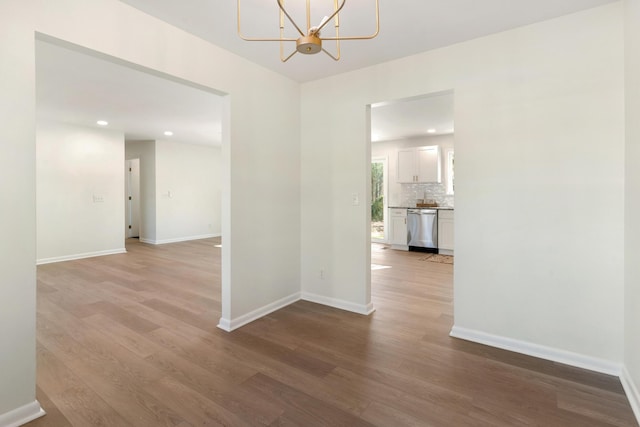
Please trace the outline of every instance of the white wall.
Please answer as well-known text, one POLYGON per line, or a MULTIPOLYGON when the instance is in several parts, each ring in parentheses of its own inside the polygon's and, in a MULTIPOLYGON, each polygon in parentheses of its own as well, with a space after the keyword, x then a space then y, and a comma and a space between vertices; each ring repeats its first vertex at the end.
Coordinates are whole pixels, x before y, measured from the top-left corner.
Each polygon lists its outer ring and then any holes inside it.
POLYGON ((2 58, 0 69, 0 180, 0 194, 2 201, 0 228, 0 332, 0 422, 12 415, 11 411, 21 408, 32 415, 38 411, 29 409, 35 400, 35 287, 36 276, 35 261, 36 257, 35 136, 35 74, 33 29, 23 23, 30 20, 30 8, 26 8, 20 0, 0 2, 0 51, 2 58))
POLYGON ((35 400, 35 115, 33 103, 35 91, 35 32, 81 46, 227 94, 222 154, 223 172, 222 234, 225 242, 222 259, 222 317, 229 324, 246 314, 298 293, 300 288, 300 210, 299 85, 294 82, 166 24, 116 0, 61 0, 54 2, 43 0, 5 0, 0 3, 0 54, 3 64, 0 68, 0 139, 3 206, 11 206, 10 210, 3 209, 0 250, 0 338, 3 350, 0 354, 0 415, 0 419, 16 415, 8 412, 16 408, 30 409, 35 400), (261 206, 261 221, 255 221, 255 206, 261 206))
POLYGON ((640 51, 640 0, 625 0, 625 47, 626 71, 625 75, 626 95, 626 176, 625 249, 625 364, 626 370, 623 375, 623 381, 637 418, 640 423, 640 265, 638 261, 640 257, 640 195, 640 129, 640 51))
POLYGON ((38 124, 36 132, 37 244, 37 258, 39 263, 53 262, 84 257, 125 252, 124 243, 124 136, 123 132, 49 122, 38 124))
MULTIPOLYGON (((389 206, 404 206, 402 194, 402 184, 397 182, 397 154, 400 149, 425 146, 440 146, 442 187, 446 187, 447 167, 447 162, 446 155, 447 151, 454 148, 454 134, 445 135, 428 136, 376 142, 371 144, 371 151, 372 157, 386 157, 388 160, 388 202, 389 206)), ((408 185, 420 187, 420 184, 408 184, 408 185)), ((450 202, 453 203, 453 197, 450 197, 450 202)))
POLYGON ((221 149, 217 148, 169 141, 156 141, 156 184, 157 206, 157 243, 173 241, 217 236, 221 235, 221 149))
POLYGON ((222 167, 221 148, 215 147, 187 144, 174 141, 127 141, 126 146, 126 159, 140 158, 142 207, 141 218, 141 241, 154 244, 158 244, 217 236, 221 235, 222 167))
POLYGON ((140 214, 140 241, 156 242, 156 164, 155 141, 125 141, 125 158, 128 160, 137 158, 140 159, 140 195, 141 199, 140 214))
POLYGON ((456 205, 455 324, 459 331, 475 332, 484 337, 520 345, 519 350, 544 349, 608 371, 623 360, 623 237, 624 133, 622 5, 613 4, 302 85, 302 290, 330 301, 342 301, 360 307, 369 304, 368 205, 351 206, 351 193, 367 194, 371 155, 367 142, 368 125, 366 104, 450 90, 455 90, 456 156, 456 205), (326 269, 325 281, 319 278, 318 270, 326 269))

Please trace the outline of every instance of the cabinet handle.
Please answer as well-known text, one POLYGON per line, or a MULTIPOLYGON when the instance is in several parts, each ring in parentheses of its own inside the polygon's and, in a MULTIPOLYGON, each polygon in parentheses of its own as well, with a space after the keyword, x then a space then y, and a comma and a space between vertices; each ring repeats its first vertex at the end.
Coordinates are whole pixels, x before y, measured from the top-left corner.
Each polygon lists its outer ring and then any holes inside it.
POLYGON ((406 218, 404 220, 405 226, 407 222, 405 221, 407 221, 406 218))

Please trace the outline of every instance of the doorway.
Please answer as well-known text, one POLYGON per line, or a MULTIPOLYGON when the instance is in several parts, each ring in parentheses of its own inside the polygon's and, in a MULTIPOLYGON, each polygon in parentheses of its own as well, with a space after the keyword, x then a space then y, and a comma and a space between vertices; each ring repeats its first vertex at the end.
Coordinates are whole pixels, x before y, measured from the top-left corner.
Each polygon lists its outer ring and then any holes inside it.
POLYGON ((125 214, 125 234, 127 238, 139 238, 140 220, 141 216, 140 211, 141 206, 140 199, 140 158, 127 160, 125 162, 126 183, 125 206, 126 211, 125 214))

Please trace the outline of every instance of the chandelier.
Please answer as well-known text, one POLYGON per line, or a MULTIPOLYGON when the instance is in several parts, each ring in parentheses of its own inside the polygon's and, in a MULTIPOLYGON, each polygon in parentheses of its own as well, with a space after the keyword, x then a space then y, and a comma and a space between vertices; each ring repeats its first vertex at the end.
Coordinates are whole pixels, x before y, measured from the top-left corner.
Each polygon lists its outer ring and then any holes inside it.
POLYGON ((286 62, 297 53, 307 54, 315 54, 322 51, 337 62, 340 58, 340 42, 344 40, 363 40, 375 38, 379 32, 379 0, 375 0, 375 31, 372 35, 360 36, 340 36, 340 13, 345 6, 346 0, 339 1, 333 0, 333 9, 330 15, 324 17, 318 25, 312 27, 311 18, 311 0, 306 0, 306 30, 301 29, 285 8, 285 0, 276 0, 279 8, 279 23, 280 37, 265 38, 248 37, 242 34, 241 21, 241 0, 237 0, 237 15, 238 35, 245 41, 273 41, 280 42, 280 58, 282 62, 286 62), (299 36, 295 37, 285 37, 285 25, 286 19, 290 22, 299 36), (331 53, 323 47, 323 41, 335 41, 336 53, 331 53), (291 53, 286 55, 284 47, 285 42, 296 42, 296 49, 291 53), (335 31, 328 35, 323 35, 322 32, 327 33, 332 25, 335 31))

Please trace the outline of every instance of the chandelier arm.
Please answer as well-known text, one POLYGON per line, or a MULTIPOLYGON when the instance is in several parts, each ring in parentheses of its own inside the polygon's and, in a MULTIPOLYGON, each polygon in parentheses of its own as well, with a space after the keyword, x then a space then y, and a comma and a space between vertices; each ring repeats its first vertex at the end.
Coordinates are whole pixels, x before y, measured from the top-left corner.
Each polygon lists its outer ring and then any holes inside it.
MULTIPOLYGON (((337 54, 335 56, 328 51, 322 47, 322 51, 335 61, 339 61, 341 56, 340 44, 340 40, 336 40, 336 50, 337 54)), ((335 19, 335 25, 336 37, 340 37, 339 19, 337 16, 335 19)), ((334 0, 335 4, 336 7, 337 5, 338 0, 334 0)))
MULTIPOLYGON (((297 50, 294 50, 289 56, 285 57, 284 54, 284 46, 283 41, 280 41, 280 58, 282 63, 287 62, 296 52, 297 54, 297 50)), ((283 13, 281 12, 280 33, 281 40, 283 37, 284 39, 284 24, 283 13)))
MULTIPOLYGON (((379 25, 379 0, 375 0, 376 29, 374 33, 368 36, 353 36, 339 37, 341 36, 333 37, 319 37, 323 40, 366 40, 376 38, 379 33, 380 26, 379 25)), ((345 1, 347 0, 343 0, 343 6, 345 1)))
POLYGON ((331 58, 336 61, 339 61, 340 57, 340 55, 339 52, 337 56, 335 56, 326 50, 327 49, 322 48, 322 51, 326 54, 331 58))
POLYGON ((278 42, 295 42, 299 39, 291 38, 283 38, 285 39, 279 38, 256 38, 246 37, 241 34, 238 34, 240 38, 246 41, 257 41, 278 42))
POLYGON ((297 53, 298 53, 297 50, 294 50, 290 55, 285 58, 285 56, 284 58, 281 50, 281 62, 286 62, 297 53))
POLYGON ((280 9, 285 15, 300 34, 303 38, 306 34, 301 31, 301 30, 291 17, 287 11, 285 9, 283 3, 282 5, 282 0, 277 0, 278 5, 280 9))
POLYGON ((367 40, 375 38, 378 34, 376 32, 375 34, 368 36, 356 36, 334 37, 321 37, 319 38, 323 41, 334 41, 355 40, 367 40))
MULTIPOLYGON (((316 34, 320 33, 320 32, 332 19, 338 15, 338 14, 343 8, 345 6, 346 0, 343 0, 341 4, 335 11, 331 16, 329 16, 327 20, 317 29, 316 34)), ((376 0, 377 3, 378 0, 376 0)), ((337 5, 337 0, 336 3, 337 5)))

